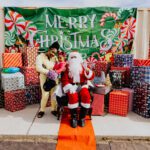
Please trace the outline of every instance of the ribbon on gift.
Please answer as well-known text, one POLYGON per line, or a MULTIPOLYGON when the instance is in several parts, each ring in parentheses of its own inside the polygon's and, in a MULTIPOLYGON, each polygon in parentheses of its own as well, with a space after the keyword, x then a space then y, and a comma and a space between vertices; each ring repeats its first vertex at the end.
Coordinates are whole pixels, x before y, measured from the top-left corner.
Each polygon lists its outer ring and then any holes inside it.
POLYGON ((18 53, 19 51, 19 49, 17 47, 13 46, 10 47, 5 49, 5 53, 18 53))

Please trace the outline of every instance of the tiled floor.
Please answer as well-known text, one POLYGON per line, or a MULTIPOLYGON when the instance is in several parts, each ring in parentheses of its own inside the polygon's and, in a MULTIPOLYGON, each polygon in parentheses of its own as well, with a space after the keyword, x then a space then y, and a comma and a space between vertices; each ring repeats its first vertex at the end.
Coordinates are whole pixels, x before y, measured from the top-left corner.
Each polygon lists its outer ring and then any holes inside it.
MULTIPOLYGON (((38 112, 39 106, 40 105, 30 105, 32 106, 27 106, 24 110, 16 112, 10 112, 3 109, 0 109, 0 135, 55 135, 57 136, 58 134, 60 122, 55 117, 51 115, 50 110, 49 108, 46 109, 46 113, 44 117, 40 119, 35 117, 37 112, 38 112)), ((114 115, 108 114, 105 116, 93 116, 92 119, 93 126, 95 133, 96 136, 142 136, 147 137, 145 136, 150 136, 150 119, 147 119, 143 118, 132 112, 130 112, 127 117, 122 117, 114 115)))

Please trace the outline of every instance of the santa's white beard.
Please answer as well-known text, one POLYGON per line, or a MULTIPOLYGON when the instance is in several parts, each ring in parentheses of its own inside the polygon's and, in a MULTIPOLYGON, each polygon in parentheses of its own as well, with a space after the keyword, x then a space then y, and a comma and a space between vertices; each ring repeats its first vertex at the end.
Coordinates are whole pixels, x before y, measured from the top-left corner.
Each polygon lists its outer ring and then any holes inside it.
POLYGON ((72 78, 73 78, 73 83, 80 83, 80 75, 82 71, 82 66, 80 62, 79 63, 78 59, 71 59, 69 62, 69 77, 72 78))

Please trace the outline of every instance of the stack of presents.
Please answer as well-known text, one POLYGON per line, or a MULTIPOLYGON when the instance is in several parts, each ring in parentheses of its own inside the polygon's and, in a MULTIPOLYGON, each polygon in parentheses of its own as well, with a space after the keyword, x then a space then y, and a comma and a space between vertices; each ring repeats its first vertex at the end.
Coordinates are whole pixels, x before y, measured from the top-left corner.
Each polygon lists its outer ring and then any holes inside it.
MULTIPOLYGON (((138 114, 143 117, 148 118, 150 118, 150 59, 146 60, 140 59, 134 59, 132 54, 115 54, 114 57, 113 62, 110 64, 104 61, 97 61, 94 68, 96 76, 99 76, 98 72, 104 71, 108 76, 109 74, 110 84, 106 82, 105 86, 103 87, 96 87, 93 98, 93 115, 101 115, 105 114, 104 111, 106 111, 109 113, 118 115, 123 116, 127 116, 128 112, 132 111, 138 114), (99 64, 99 68, 95 66, 99 64), (103 109, 106 108, 108 109, 103 109)), ((108 80, 108 77, 105 79, 108 80)))
MULTIPOLYGON (((103 86, 98 84, 94 90, 92 107, 93 107, 92 115, 104 115, 105 110, 110 113, 122 116, 127 116, 129 111, 133 111, 138 114, 146 118, 150 118, 150 60, 133 59, 133 54, 115 54, 113 60, 110 64, 106 61, 98 60, 92 64, 92 68, 95 72, 95 77, 94 82, 98 83, 103 71, 106 78, 105 82, 103 86)), ((38 52, 38 48, 34 47, 25 47, 21 52, 15 51, 7 51, 2 54, 3 68, 0 68, 0 107, 12 112, 24 109, 26 105, 40 103, 41 95, 39 79, 39 75, 36 71, 35 66, 35 62, 38 52), (14 66, 20 69, 14 73, 12 70, 12 73, 9 69, 13 69, 14 66)))
POLYGON ((27 105, 32 104, 39 103, 41 98, 40 99, 41 94, 40 93, 39 76, 35 68, 35 62, 38 50, 38 48, 34 47, 35 48, 30 47, 26 47, 20 52, 15 51, 15 50, 8 52, 6 51, 2 54, 3 68, 0 69, 0 96, 0 107, 12 112, 24 109, 27 105))

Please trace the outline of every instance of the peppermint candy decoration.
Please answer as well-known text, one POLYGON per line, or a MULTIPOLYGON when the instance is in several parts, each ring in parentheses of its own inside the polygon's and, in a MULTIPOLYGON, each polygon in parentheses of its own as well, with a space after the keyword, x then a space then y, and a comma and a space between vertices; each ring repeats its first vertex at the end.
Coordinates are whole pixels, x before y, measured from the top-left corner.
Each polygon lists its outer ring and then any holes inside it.
POLYGON ((9 53, 17 53, 18 52, 18 48, 14 46, 10 47, 9 48, 9 53))
POLYGON ((131 17, 133 14, 133 9, 127 8, 123 8, 119 9, 117 13, 118 19, 121 19, 123 15, 124 12, 127 11, 128 11, 131 17))
POLYGON ((100 21, 100 26, 104 26, 106 18, 109 17, 111 17, 115 19, 113 20, 117 20, 117 16, 116 13, 105 13, 102 17, 100 21))
POLYGON ((91 56, 86 59, 87 63, 95 63, 97 60, 92 56, 91 56))
POLYGON ((88 65, 88 66, 90 69, 94 69, 95 65, 95 63, 97 60, 92 56, 91 56, 87 58, 86 61, 88 65))
POLYGON ((8 11, 8 12, 5 17, 5 25, 10 32, 12 33, 16 33, 16 31, 18 35, 22 34, 24 32, 25 28, 25 20, 22 15, 16 12, 12 11, 8 11))
POLYGON ((115 43, 117 47, 117 49, 121 50, 122 51, 123 51, 123 47, 128 44, 128 39, 125 37, 119 37, 121 38, 117 38, 119 39, 115 41, 115 43))
POLYGON ((28 40, 29 40, 31 46, 34 46, 33 40, 34 36, 35 35, 37 31, 37 27, 33 24, 34 23, 30 21, 26 21, 25 26, 25 32, 23 33, 23 37, 28 40))
POLYGON ((32 23, 34 22, 28 21, 26 21, 25 24, 25 32, 23 33, 23 37, 28 40, 29 40, 31 36, 35 35, 36 31, 37 33, 37 29, 36 26, 32 23))
POLYGON ((15 35, 8 31, 6 31, 4 35, 5 39, 5 45, 10 46, 14 45, 16 41, 15 35))
POLYGON ((128 18, 126 21, 125 21, 120 29, 121 31, 121 36, 123 37, 127 37, 128 39, 132 39, 134 37, 136 24, 136 19, 133 17, 128 18))

